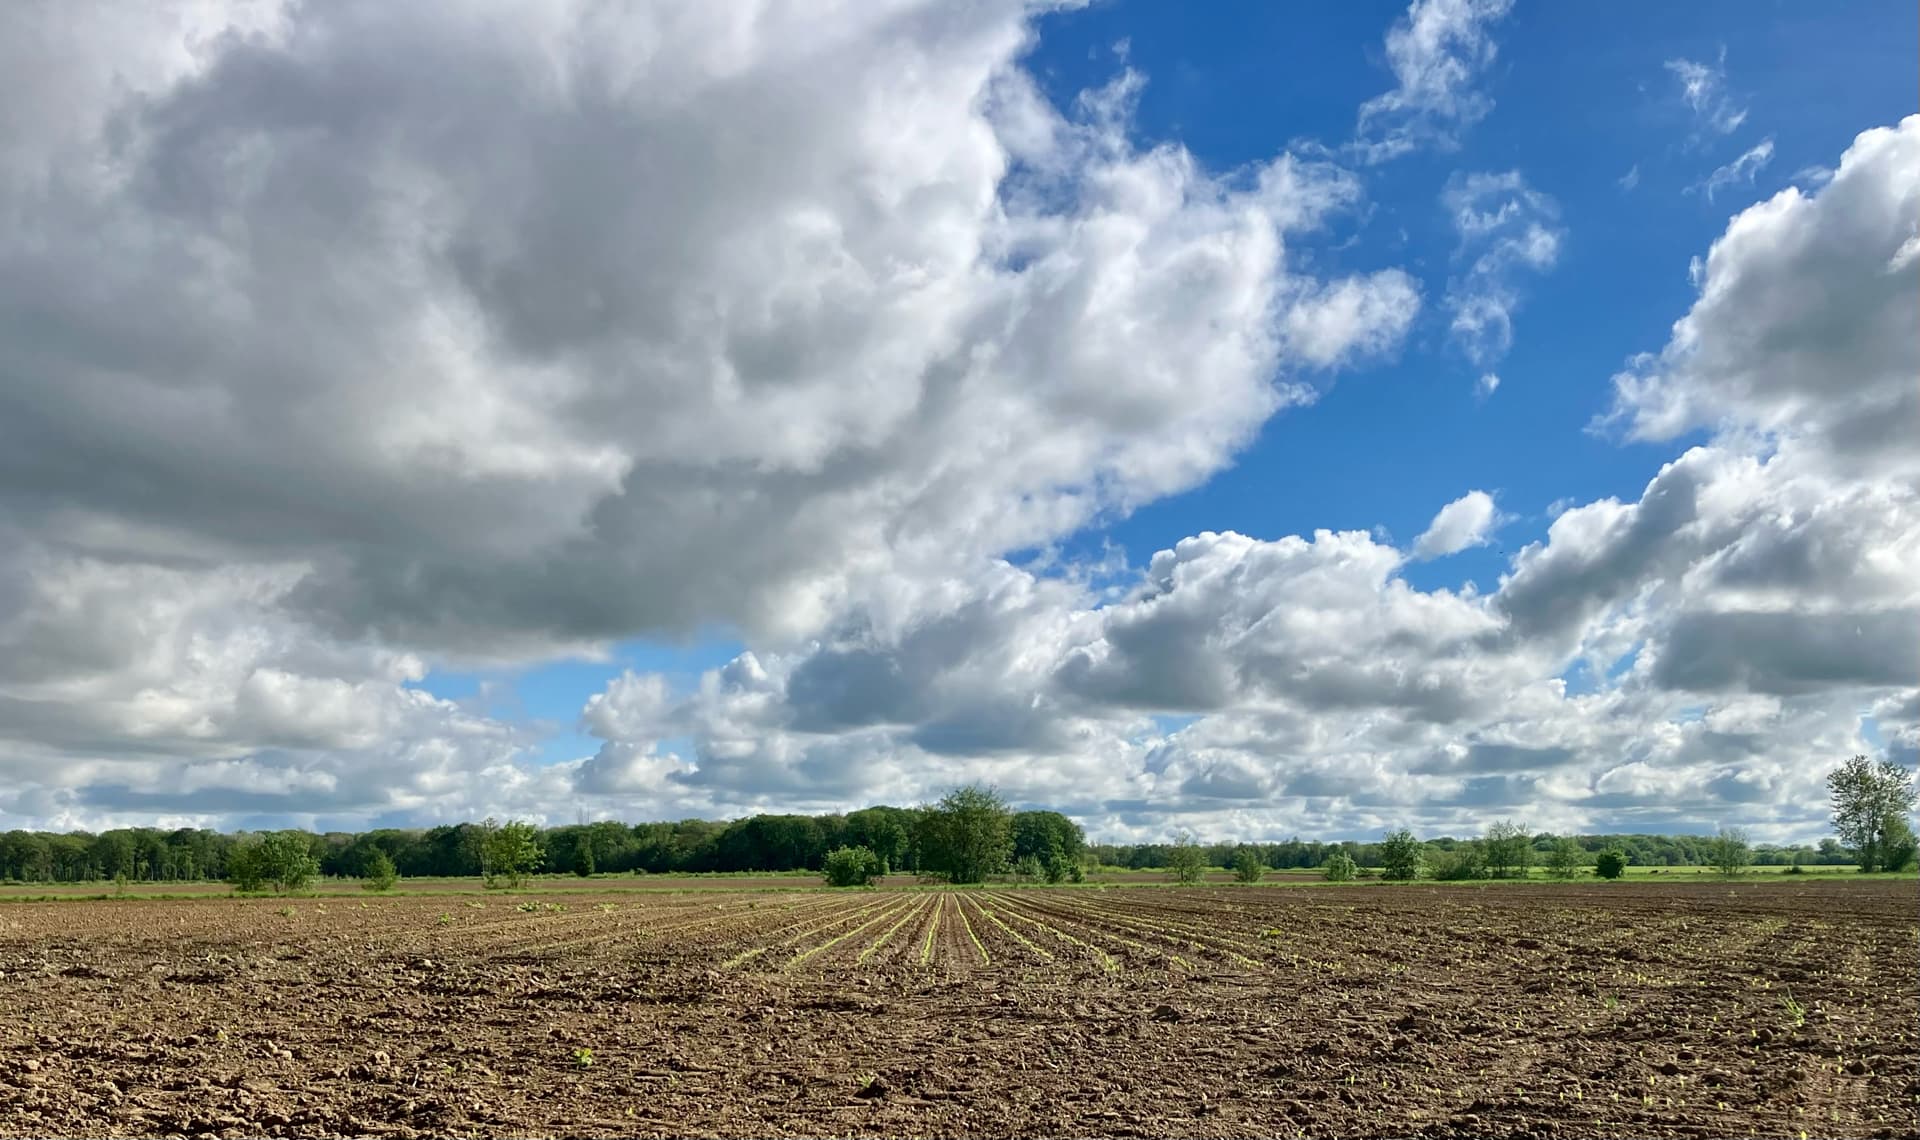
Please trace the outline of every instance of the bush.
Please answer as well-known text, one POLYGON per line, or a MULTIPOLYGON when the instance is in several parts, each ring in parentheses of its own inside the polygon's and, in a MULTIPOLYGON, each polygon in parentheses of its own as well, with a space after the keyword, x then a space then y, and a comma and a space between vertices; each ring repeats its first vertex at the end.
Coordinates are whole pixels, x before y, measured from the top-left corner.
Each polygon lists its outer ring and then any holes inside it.
POLYGON ((1628 855, 1617 849, 1611 849, 1600 854, 1596 859, 1595 874, 1604 879, 1615 880, 1623 876, 1628 863, 1628 855))
POLYGON ((1242 846, 1236 850, 1232 860, 1231 867, 1236 881, 1249 884, 1260 882, 1266 873, 1267 868, 1258 851, 1249 846, 1242 846))
POLYGON ((393 889, 397 882, 398 876, 394 863, 385 851, 376 849, 364 866, 362 888, 368 891, 383 892, 393 889))
POLYGON ((572 871, 577 877, 590 878, 596 873, 596 860, 591 844, 582 842, 577 849, 573 862, 572 871))
POLYGON ((1336 852, 1325 861, 1322 867, 1324 880, 1335 882, 1344 882, 1353 880, 1358 870, 1353 859, 1344 852, 1336 852))
POLYGON ((1434 849, 1427 853, 1427 870, 1431 878, 1442 881, 1463 881, 1484 879, 1491 876, 1485 855, 1485 848, 1477 841, 1468 841, 1457 846, 1450 851, 1434 849))
POLYGON ((840 847, 826 855, 823 868, 824 877, 828 885, 836 887, 868 886, 883 873, 882 861, 873 851, 863 846, 840 847))
POLYGON ((1013 876, 1016 881, 1025 882, 1053 881, 1049 874, 1049 865, 1043 863, 1038 856, 1029 854, 1016 860, 1013 869, 1013 876))
POLYGON ((1557 879, 1571 879, 1577 876, 1583 862, 1583 853, 1577 841, 1569 836, 1562 836, 1555 840, 1547 855, 1546 868, 1550 876, 1557 879))

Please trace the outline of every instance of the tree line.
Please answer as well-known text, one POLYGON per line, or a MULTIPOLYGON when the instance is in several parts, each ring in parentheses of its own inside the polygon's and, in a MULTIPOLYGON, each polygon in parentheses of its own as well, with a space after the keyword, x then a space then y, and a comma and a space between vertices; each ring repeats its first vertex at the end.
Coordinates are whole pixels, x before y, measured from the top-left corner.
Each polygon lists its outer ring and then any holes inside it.
MULTIPOLYGON (((322 876, 357 878, 388 871, 406 877, 520 875, 534 870, 577 874, 822 871, 837 850, 866 851, 858 867, 870 875, 898 871, 968 882, 1006 873, 1050 881, 1077 878, 1091 865, 1160 870, 1214 866, 1254 871, 1353 867, 1393 875, 1417 846, 1417 874, 1440 878, 1501 877, 1532 866, 1593 865, 1610 852, 1640 866, 1710 866, 1730 857, 1727 831, 1715 836, 1609 835, 1554 836, 1502 822, 1480 837, 1418 839, 1398 831, 1377 842, 1286 841, 1262 843, 1087 844, 1081 827, 1058 811, 1015 811, 991 788, 959 788, 937 803, 913 807, 875 806, 844 814, 766 814, 722 822, 695 819, 634 824, 604 821, 546 828, 486 821, 425 828, 316 833, 295 830, 230 834, 201 829, 116 829, 99 833, 10 831, 0 836, 0 879, 27 883, 227 880, 279 873, 272 868, 305 867, 322 876)), ((1856 865, 1865 870, 1898 870, 1913 864, 1915 840, 1906 816, 1915 804, 1911 773, 1895 765, 1856 757, 1831 776, 1836 836, 1808 846, 1744 845, 1740 854, 1751 865, 1856 865)))

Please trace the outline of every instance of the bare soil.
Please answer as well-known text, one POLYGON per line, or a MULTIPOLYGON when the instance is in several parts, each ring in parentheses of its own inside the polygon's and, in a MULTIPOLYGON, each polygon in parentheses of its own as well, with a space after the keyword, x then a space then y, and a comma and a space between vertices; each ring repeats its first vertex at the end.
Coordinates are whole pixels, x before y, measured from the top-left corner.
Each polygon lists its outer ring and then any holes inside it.
POLYGON ((1912 882, 1426 887, 707 892, 266 900, 207 898, 0 905, 0 1135, 1082 1135, 1912 1136, 1920 1133, 1920 902, 1912 882))

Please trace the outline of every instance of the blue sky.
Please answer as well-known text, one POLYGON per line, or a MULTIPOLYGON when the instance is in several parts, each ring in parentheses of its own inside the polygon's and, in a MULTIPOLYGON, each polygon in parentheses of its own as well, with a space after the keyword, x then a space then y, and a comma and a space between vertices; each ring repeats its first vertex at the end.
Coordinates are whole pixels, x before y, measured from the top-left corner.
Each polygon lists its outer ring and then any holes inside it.
POLYGON ((0 309, 0 826, 433 823, 481 816, 671 818, 918 802, 968 780, 1071 813, 1104 838, 1367 836, 1396 825, 1463 834, 1505 817, 1546 829, 1750 826, 1760 838, 1818 837, 1824 772, 1856 750, 1920 762, 1920 473, 1909 437, 1920 358, 1920 15, 1901 3, 1029 3, 732 6, 665 0, 633 7, 253 4, 0 7, 0 41, 31 47, 0 79, 0 309))

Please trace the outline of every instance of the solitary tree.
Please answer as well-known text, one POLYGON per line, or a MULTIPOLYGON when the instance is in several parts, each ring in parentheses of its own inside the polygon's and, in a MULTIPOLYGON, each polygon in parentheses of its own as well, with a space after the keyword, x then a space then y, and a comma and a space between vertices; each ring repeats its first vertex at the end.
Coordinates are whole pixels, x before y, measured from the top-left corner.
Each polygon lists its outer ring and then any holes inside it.
POLYGON ((1189 885, 1202 881, 1206 867, 1205 852, 1190 833, 1183 832, 1176 836, 1168 858, 1168 871, 1180 885, 1189 885))
POLYGON ((1595 875, 1610 880, 1618 879, 1623 876, 1628 863, 1628 856, 1622 851, 1616 848, 1604 851, 1597 856, 1595 864, 1595 875))
POLYGON ((1013 851, 1011 810, 996 790, 982 785, 968 785, 951 791, 924 815, 923 868, 945 876, 950 883, 983 883, 987 876, 1001 872, 1009 863, 1013 851))
POLYGON ((1241 845, 1234 853, 1231 866, 1236 881, 1243 883, 1259 883, 1264 876, 1267 868, 1257 849, 1248 845, 1241 845))
POLYGON ((1546 869, 1550 876, 1557 879, 1571 879, 1577 876, 1583 862, 1583 853, 1577 841, 1572 836, 1561 836, 1556 839, 1549 850, 1545 863, 1546 869))
POLYGON ((482 823, 482 874, 487 887, 502 886, 517 888, 522 885, 524 878, 537 869, 544 857, 544 851, 538 831, 533 824, 522 821, 511 821, 501 824, 490 818, 482 823))
POLYGON ((1911 773, 1890 761, 1873 762, 1863 755, 1856 755, 1827 777, 1833 805, 1833 825, 1841 843, 1850 850, 1862 872, 1897 869, 1891 862, 1897 857, 1900 867, 1913 858, 1912 831, 1906 816, 1913 810, 1916 796, 1911 773))
POLYGON ((1322 867, 1324 877, 1327 881, 1340 882, 1350 881, 1354 878, 1357 870, 1354 860, 1344 852, 1337 852, 1327 858, 1322 867))
POLYGON ((1744 872, 1750 861, 1750 847, 1746 831, 1736 827, 1722 827, 1717 834, 1708 844, 1708 853, 1711 866, 1724 877, 1733 878, 1744 872))
POLYGON ((1484 842, 1485 860, 1489 876, 1495 878, 1527 877, 1532 850, 1528 832, 1521 825, 1508 821, 1499 821, 1489 827, 1484 842))
POLYGON ((1419 876, 1423 860, 1423 846, 1410 830, 1400 829, 1386 834, 1380 849, 1381 877, 1390 880, 1412 880, 1419 876))

